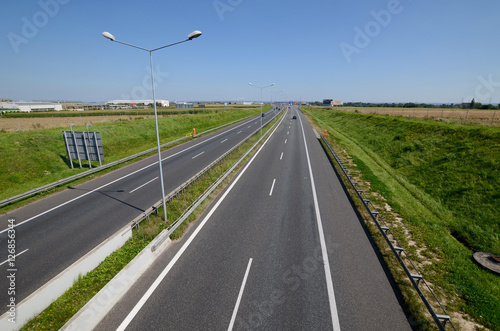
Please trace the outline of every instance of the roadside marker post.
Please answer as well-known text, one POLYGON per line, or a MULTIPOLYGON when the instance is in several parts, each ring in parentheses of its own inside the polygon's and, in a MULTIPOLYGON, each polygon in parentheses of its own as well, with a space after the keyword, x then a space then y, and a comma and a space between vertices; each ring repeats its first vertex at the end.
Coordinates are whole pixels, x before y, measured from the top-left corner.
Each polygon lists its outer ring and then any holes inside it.
POLYGON ((326 140, 327 136, 327 130, 325 130, 324 137, 326 140))
POLYGON ((193 139, 196 135, 196 132, 194 127, 193 130, 193 139))

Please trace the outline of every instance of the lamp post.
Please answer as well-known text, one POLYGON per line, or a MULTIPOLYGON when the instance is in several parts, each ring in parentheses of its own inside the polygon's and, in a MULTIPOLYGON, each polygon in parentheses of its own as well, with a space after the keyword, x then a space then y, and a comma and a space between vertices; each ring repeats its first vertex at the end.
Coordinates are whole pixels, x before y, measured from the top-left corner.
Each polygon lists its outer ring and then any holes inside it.
POLYGON ((272 83, 271 85, 260 87, 261 86, 257 86, 251 83, 249 83, 249 85, 257 88, 260 88, 261 92, 261 101, 260 99, 261 107, 261 119, 260 132, 262 135, 262 105, 263 107, 262 102, 263 102, 262 99, 262 92, 264 88, 270 87, 275 85, 275 83, 272 83))
POLYGON ((115 42, 136 48, 142 50, 149 52, 150 58, 152 88, 154 109, 155 118, 156 134, 157 142, 158 158, 160 178, 160 182, 162 198, 162 202, 164 210, 164 220, 167 221, 166 203, 165 198, 164 185, 162 167, 162 161, 161 156, 159 135, 158 122, 156 101, 155 94, 154 77, 152 56, 152 52, 168 47, 189 41, 193 39, 197 38, 203 34, 200 31, 196 30, 189 34, 187 39, 177 42, 156 48, 152 49, 148 49, 116 40, 112 34, 108 32, 103 32, 102 35, 111 41, 115 42))
POLYGON ((279 91, 275 92, 275 91, 268 90, 268 92, 274 93, 275 97, 274 100, 274 104, 273 108, 275 108, 277 104, 277 95, 278 93, 282 93, 285 91, 283 90, 279 91))

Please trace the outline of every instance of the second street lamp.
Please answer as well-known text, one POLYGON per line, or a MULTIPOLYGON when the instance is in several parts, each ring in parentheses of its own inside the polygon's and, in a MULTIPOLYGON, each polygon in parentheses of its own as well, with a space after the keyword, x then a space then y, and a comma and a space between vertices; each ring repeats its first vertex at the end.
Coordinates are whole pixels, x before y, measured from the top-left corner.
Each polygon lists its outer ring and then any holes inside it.
POLYGON ((261 86, 257 86, 251 83, 249 83, 249 85, 257 88, 260 88, 261 92, 261 96, 260 100, 261 106, 261 119, 260 132, 262 135, 262 109, 263 105, 262 96, 262 92, 264 88, 270 87, 275 85, 275 83, 272 83, 271 85, 260 87, 261 86))
POLYGON ((164 212, 164 220, 167 221, 167 217, 165 196, 163 176, 159 134, 158 123, 157 110, 155 94, 154 77, 152 56, 152 52, 168 47, 178 44, 186 42, 191 40, 197 38, 203 34, 200 31, 196 30, 189 34, 187 39, 177 42, 156 48, 152 49, 148 49, 116 40, 112 34, 108 32, 103 32, 102 35, 111 41, 115 42, 129 46, 149 52, 150 58, 151 76, 152 86, 153 100, 155 119, 156 133, 157 143, 158 157, 159 167, 161 192, 162 196, 162 201, 164 212))

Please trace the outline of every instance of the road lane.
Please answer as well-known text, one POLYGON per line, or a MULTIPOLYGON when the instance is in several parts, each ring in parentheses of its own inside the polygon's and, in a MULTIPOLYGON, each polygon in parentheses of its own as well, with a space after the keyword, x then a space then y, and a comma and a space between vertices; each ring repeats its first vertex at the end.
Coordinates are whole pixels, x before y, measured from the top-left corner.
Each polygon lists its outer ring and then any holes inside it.
MULTIPOLYGON (((27 249, 31 249, 16 261, 19 268, 16 281, 16 300, 19 302, 131 221, 135 217, 161 199, 160 188, 152 183, 141 189, 135 190, 140 186, 158 177, 157 157, 152 156, 111 173, 74 187, 0 216, 0 228, 7 229, 8 219, 16 219, 16 248, 18 252, 27 249), (26 220, 30 222, 18 225, 26 220)), ((249 123, 253 123, 255 119, 251 119, 223 130, 162 152, 165 192, 170 192, 244 138, 257 127, 243 129, 249 123), (202 148, 206 154, 195 161, 190 159, 193 154, 199 153, 202 148), (219 144, 222 139, 229 139, 223 144, 219 144), (236 131, 244 131, 239 136, 236 131)), ((8 298, 7 282, 3 280, 0 284, 0 313, 6 312, 8 298)), ((0 234, 0 247, 6 247, 7 233, 0 234)), ((7 260, 7 249, 0 249, 0 261, 7 260)))
POLYGON ((180 330, 210 329, 259 330, 339 330, 411 330, 388 278, 363 227, 307 122, 295 109, 286 114, 287 120, 293 113, 301 117, 290 124, 290 131, 282 123, 254 160, 213 205, 201 218, 202 222, 193 226, 183 239, 173 244, 134 286, 102 322, 96 330, 116 329, 125 320, 124 330, 141 330, 171 329, 180 330), (322 243, 310 173, 314 174, 318 205, 325 237, 322 243), (333 310, 328 275, 332 279, 335 301, 333 310), (306 143, 310 153, 311 173, 305 150, 306 143), (325 257, 330 265, 329 275, 325 273, 325 257), (270 184, 275 180, 274 191, 269 195, 270 184), (242 277, 248 272, 243 289, 242 277), (289 136, 288 144, 284 144, 284 136, 289 136), (142 305, 134 310, 140 300, 142 305), (234 316, 236 303, 238 308, 234 316))

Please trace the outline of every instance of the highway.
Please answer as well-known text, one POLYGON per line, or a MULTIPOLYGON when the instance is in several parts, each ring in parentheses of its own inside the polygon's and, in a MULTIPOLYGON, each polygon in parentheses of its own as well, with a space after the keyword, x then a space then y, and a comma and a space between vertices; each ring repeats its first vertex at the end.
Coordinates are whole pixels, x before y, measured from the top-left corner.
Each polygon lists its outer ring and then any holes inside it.
POLYGON ((294 105, 261 148, 183 237, 168 248, 100 323, 95 330, 360 330, 411 330, 395 291, 365 230, 309 124, 294 105))
MULTIPOLYGON (((2 278, 6 279, 8 266, 7 237, 8 222, 12 219, 16 225, 16 299, 18 303, 35 291, 80 258, 125 226, 132 220, 161 199, 161 190, 159 185, 158 156, 155 155, 84 183, 45 198, 0 216, 0 265, 2 269, 2 278)), ((227 128, 196 139, 162 152, 162 161, 164 177, 164 187, 167 194, 189 179, 221 155, 260 127, 260 115, 227 128)), ((0 281, 0 314, 7 312, 8 294, 8 280, 0 281)), ((264 119, 264 125, 272 119, 275 111, 270 111, 264 119)))

